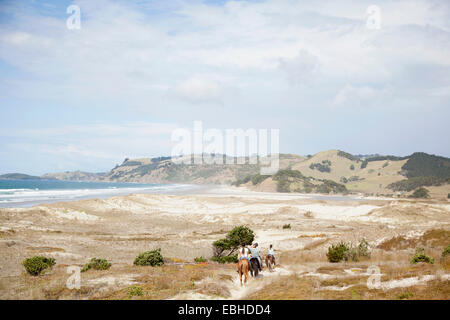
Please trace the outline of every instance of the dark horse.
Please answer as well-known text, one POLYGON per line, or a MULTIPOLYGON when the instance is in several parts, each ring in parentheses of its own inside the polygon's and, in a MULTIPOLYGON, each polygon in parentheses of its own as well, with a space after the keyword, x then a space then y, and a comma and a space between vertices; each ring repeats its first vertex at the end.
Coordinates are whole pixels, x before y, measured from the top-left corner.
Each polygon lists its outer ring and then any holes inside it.
POLYGON ((250 261, 250 272, 252 277, 257 277, 259 272, 259 263, 257 258, 251 258, 250 261))

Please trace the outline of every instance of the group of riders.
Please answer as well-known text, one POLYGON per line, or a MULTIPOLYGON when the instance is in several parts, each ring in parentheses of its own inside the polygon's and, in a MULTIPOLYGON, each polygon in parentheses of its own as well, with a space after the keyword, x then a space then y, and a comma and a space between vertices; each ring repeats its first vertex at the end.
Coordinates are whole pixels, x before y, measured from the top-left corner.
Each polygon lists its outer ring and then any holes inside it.
MULTIPOLYGON (((238 257, 239 261, 243 259, 246 259, 249 263, 250 264, 252 259, 256 259, 258 263, 258 267, 259 271, 262 271, 263 265, 261 255, 261 251, 259 247, 257 242, 255 242, 248 248, 247 248, 245 243, 241 243, 241 249, 240 247, 238 257)), ((271 259, 275 265, 275 258, 274 253, 273 246, 271 243, 268 250, 267 259, 271 259)))

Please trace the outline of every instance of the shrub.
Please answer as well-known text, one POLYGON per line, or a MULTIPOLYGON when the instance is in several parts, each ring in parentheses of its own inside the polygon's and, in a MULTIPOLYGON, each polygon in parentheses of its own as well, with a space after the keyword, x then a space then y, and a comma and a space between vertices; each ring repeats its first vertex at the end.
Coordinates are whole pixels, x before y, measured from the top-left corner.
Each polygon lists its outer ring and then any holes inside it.
POLYGON ((362 238, 357 247, 354 247, 352 243, 341 242, 328 248, 327 258, 331 262, 350 261, 358 261, 359 257, 370 257, 371 253, 370 254, 369 244, 366 239, 362 238))
POLYGON ((423 187, 421 187, 417 189, 408 197, 413 198, 429 198, 429 190, 423 187))
POLYGON ((447 198, 450 199, 450 194, 449 192, 447 198))
POLYGON ((128 288, 128 295, 129 297, 138 296, 142 296, 144 295, 143 290, 144 289, 140 286, 132 286, 128 288))
POLYGON ((331 162, 325 160, 321 162, 323 163, 311 163, 309 167, 309 168, 313 170, 316 169, 321 172, 325 172, 329 173, 331 170, 330 168, 331 162))
POLYGON ((255 175, 251 178, 251 180, 253 185, 256 185, 262 182, 270 176, 268 175, 263 175, 257 174, 255 175))
POLYGON ((444 249, 442 253, 442 257, 446 257, 446 256, 450 255, 450 245, 445 249, 444 249))
POLYGON ((105 259, 96 258, 92 258, 89 263, 85 264, 81 270, 81 272, 85 272, 89 270, 89 269, 102 270, 106 270, 110 268, 111 267, 111 263, 110 263, 105 259))
POLYGON ((222 264, 233 263, 237 263, 238 261, 238 255, 236 254, 233 255, 220 257, 218 257, 216 256, 211 258, 212 261, 218 262, 222 264))
POLYGON ((160 266, 164 264, 164 260, 162 255, 160 254, 161 249, 155 249, 157 250, 153 250, 142 253, 137 256, 134 261, 134 265, 145 266, 160 266))
POLYGON ((423 262, 431 264, 434 264, 434 259, 425 254, 425 250, 422 248, 418 248, 416 251, 415 255, 412 258, 410 262, 412 263, 410 264, 414 264, 418 263, 423 262))
POLYGON ((367 167, 368 161, 366 160, 364 160, 361 165, 361 169, 363 169, 367 167))
POLYGON ((23 265, 28 273, 34 276, 38 275, 44 270, 55 265, 55 259, 42 256, 33 256, 35 257, 28 258, 23 261, 23 265))
POLYGON ((352 163, 350 166, 350 170, 354 170, 355 168, 355 167, 352 163))
POLYGON ((346 255, 349 250, 349 246, 344 242, 341 242, 336 245, 331 245, 328 249, 327 257, 329 261, 330 262, 334 263, 339 262, 345 259, 346 255))
POLYGON ((291 227, 291 225, 289 224, 285 224, 285 226, 284 224, 282 228, 285 229, 290 229, 291 227))
POLYGON ((207 261, 206 259, 201 256, 202 257, 198 257, 194 258, 194 261, 197 263, 203 263, 207 261))
POLYGON ((358 256, 366 257, 370 257, 371 256, 370 247, 368 241, 364 238, 362 239, 361 239, 358 246, 357 251, 358 256))

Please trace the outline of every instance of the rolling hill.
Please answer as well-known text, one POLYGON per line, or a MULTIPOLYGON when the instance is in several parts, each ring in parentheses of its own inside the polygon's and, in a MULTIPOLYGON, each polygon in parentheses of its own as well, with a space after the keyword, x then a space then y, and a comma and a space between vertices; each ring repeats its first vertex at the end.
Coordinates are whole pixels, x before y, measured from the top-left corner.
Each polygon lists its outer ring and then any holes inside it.
MULTIPOLYGON (((183 163, 184 160, 190 160, 194 158, 188 157, 173 159, 169 157, 126 159, 107 173, 90 173, 81 171, 46 174, 42 178, 54 178, 62 180, 156 183, 230 184, 243 185, 254 190, 263 191, 298 192, 336 193, 357 192, 376 195, 399 193, 407 193, 421 186, 429 186, 432 190, 432 194, 437 193, 444 197, 449 193, 450 159, 424 153, 417 153, 404 157, 376 155, 363 156, 350 154, 339 150, 330 150, 307 156, 301 156, 293 154, 280 154, 280 170, 286 170, 272 176, 259 176, 260 164, 249 164, 249 158, 241 159, 244 163, 231 165, 227 164, 201 164, 183 163)), ((221 156, 229 160, 226 156, 221 156)))

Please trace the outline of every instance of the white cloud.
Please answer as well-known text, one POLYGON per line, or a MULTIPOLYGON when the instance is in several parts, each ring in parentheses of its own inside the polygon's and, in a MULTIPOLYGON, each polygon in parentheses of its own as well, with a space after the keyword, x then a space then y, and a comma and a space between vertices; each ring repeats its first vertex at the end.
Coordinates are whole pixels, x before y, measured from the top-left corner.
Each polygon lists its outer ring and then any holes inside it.
POLYGON ((175 89, 175 93, 181 98, 193 103, 214 102, 221 103, 222 91, 221 86, 215 80, 200 76, 193 76, 180 83, 175 89))

